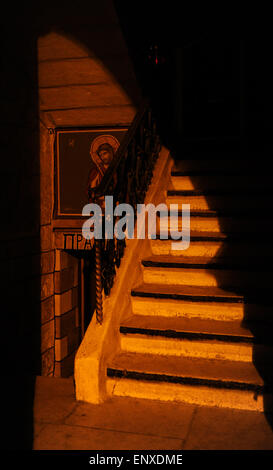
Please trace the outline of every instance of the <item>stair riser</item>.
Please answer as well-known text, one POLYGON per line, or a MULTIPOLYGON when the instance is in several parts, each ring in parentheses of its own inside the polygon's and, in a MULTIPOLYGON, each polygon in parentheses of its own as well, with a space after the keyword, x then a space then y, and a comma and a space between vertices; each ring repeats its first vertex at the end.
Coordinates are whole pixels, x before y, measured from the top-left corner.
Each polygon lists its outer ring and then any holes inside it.
MULTIPOLYGON (((235 257, 253 257, 258 258, 261 256, 273 256, 273 246, 268 244, 260 244, 234 243, 230 243, 222 241, 215 241, 210 242, 206 241, 190 241, 189 249, 183 250, 183 256, 195 257, 202 256, 209 258, 213 258, 217 256, 221 256, 221 258, 235 257)), ((174 256, 181 255, 181 250, 172 249, 172 240, 150 240, 151 247, 153 255, 172 255, 174 256)))
POLYGON ((146 354, 155 354, 167 356, 172 356, 183 357, 225 360, 231 360, 241 362, 252 362, 253 352, 253 344, 231 343, 219 341, 195 340, 164 338, 154 337, 142 335, 128 335, 121 335, 121 347, 122 351, 146 354))
MULTIPOLYGON (((223 176, 220 174, 216 176, 207 176, 207 175, 196 177, 198 176, 172 176, 169 189, 180 190, 195 190, 199 189, 201 190, 228 189, 232 188, 236 190, 248 189, 251 190, 260 188, 265 189, 265 182, 263 177, 258 178, 255 176, 248 176, 248 177, 236 175, 228 176, 223 176)), ((268 180, 266 186, 266 187, 270 187, 270 180, 268 180)))
POLYGON ((107 378, 107 392, 109 396, 126 396, 145 399, 158 400, 165 402, 179 402, 204 406, 246 410, 264 412, 264 398, 260 395, 256 396, 253 391, 223 389, 212 387, 184 385, 168 383, 161 383, 127 379, 107 378))
POLYGON ((242 321, 247 318, 250 321, 260 322, 264 321, 272 323, 272 307, 252 304, 220 302, 193 302, 185 300, 166 299, 150 298, 132 297, 132 312, 136 315, 147 315, 147 311, 151 315, 169 317, 198 318, 208 320, 231 321, 242 321))
MULTIPOLYGON (((271 227, 272 223, 270 220, 262 219, 258 222, 251 220, 251 218, 247 219, 241 219, 237 217, 200 217, 190 216, 190 227, 192 231, 201 232, 213 232, 217 233, 221 232, 226 233, 257 233, 257 237, 260 237, 265 227, 271 227)), ((170 228, 170 224, 169 217, 161 216, 161 222, 158 216, 156 225, 158 234, 161 227, 166 234, 170 228)), ((182 218, 178 216, 178 230, 182 231, 182 218)))
POLYGON ((272 285, 271 277, 268 273, 258 272, 259 273, 253 272, 241 271, 205 269, 177 268, 171 268, 143 267, 143 279, 146 284, 157 284, 170 285, 223 287, 251 287, 270 288, 272 285))
MULTIPOLYGON (((147 315, 147 311, 151 315, 157 316, 172 317, 197 318, 206 319, 232 321, 233 320, 244 320, 245 305, 242 303, 207 302, 194 302, 183 300, 164 299, 132 297, 132 310, 135 315, 147 315)), ((260 309, 257 305, 257 314, 260 309)))
POLYGON ((223 209, 233 210, 238 212, 238 207, 241 210, 248 209, 246 210, 255 209, 256 211, 265 209, 266 207, 270 207, 272 203, 271 203, 269 198, 265 196, 260 198, 253 196, 243 197, 225 196, 167 196, 166 201, 167 207, 171 204, 178 204, 180 209, 182 204, 190 204, 191 210, 225 210, 223 209))

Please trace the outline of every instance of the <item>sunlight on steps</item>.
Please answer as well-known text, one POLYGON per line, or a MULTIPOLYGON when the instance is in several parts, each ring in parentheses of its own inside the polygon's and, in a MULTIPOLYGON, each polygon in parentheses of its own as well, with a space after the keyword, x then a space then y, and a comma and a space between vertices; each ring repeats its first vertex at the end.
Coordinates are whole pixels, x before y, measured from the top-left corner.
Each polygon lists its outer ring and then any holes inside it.
MULTIPOLYGON (((120 325, 120 350, 108 365, 107 391, 109 395, 141 397, 165 401, 179 401, 204 405, 263 411, 273 408, 272 403, 271 368, 273 360, 273 351, 270 331, 272 323, 272 308, 267 296, 271 286, 270 266, 267 261, 273 254, 273 246, 268 233, 263 233, 263 243, 260 243, 261 228, 272 224, 271 213, 258 210, 271 204, 270 177, 258 178, 252 173, 248 179, 244 177, 245 163, 226 160, 208 161, 186 160, 173 167, 165 194, 167 207, 171 204, 191 204, 191 243, 186 251, 172 250, 170 237, 164 240, 160 239, 160 227, 166 235, 170 230, 171 219, 169 213, 157 219, 157 239, 147 241, 150 245, 150 255, 141 260, 142 283, 133 288, 131 294, 132 315, 120 325)), ((178 220, 178 230, 182 229, 181 216, 178 220)))

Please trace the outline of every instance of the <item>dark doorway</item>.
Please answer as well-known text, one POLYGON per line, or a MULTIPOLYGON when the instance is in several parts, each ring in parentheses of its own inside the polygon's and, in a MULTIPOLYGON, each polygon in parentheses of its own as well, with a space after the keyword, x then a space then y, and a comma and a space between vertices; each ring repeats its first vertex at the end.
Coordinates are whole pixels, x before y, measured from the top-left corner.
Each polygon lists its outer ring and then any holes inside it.
POLYGON ((83 280, 84 284, 83 289, 83 301, 82 312, 83 316, 82 327, 83 335, 86 330, 92 319, 93 315, 95 311, 96 303, 96 294, 95 289, 96 285, 95 280, 95 261, 94 250, 92 250, 83 256, 83 280))
POLYGON ((70 254, 75 257, 79 260, 78 283, 78 297, 79 317, 81 325, 81 339, 82 339, 92 319, 93 315, 95 311, 96 303, 96 299, 95 266, 95 254, 94 248, 89 250, 69 250, 70 254))

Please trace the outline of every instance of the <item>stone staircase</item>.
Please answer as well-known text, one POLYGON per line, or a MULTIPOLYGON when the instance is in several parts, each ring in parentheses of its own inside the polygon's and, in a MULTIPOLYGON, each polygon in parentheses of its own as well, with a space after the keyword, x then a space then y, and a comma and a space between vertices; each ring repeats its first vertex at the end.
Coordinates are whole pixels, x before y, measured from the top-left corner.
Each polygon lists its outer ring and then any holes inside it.
MULTIPOLYGON (((271 235, 273 195, 271 189, 271 175, 245 164, 246 160, 212 160, 179 161, 173 168, 166 193, 166 205, 191 203, 191 243, 186 251, 172 250, 170 238, 149 240, 151 255, 142 260, 142 282, 131 290, 132 313, 123 320, 120 326, 120 350, 107 365, 107 390, 109 395, 138 397, 167 401, 180 401, 194 404, 251 410, 272 411, 273 407, 273 343, 272 339, 273 323, 271 294, 273 247, 271 235)), ((170 219, 167 214, 161 221, 166 230, 170 219)))

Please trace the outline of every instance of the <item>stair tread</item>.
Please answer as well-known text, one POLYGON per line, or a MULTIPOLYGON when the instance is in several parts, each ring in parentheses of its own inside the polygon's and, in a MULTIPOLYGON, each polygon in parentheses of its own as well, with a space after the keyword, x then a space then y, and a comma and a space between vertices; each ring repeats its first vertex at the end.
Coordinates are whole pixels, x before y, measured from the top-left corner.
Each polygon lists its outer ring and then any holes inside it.
MULTIPOLYGON (((221 232, 200 231, 196 231, 192 230, 194 231, 190 231, 190 234, 191 240, 196 240, 208 241, 213 240, 211 241, 220 240, 237 240, 235 239, 245 240, 246 236, 247 235, 237 234, 229 234, 221 232)), ((162 238, 162 242, 163 241, 171 240, 171 235, 169 232, 169 237, 167 240, 162 238)), ((156 233, 157 238, 160 238, 160 232, 156 233)), ((257 238, 256 236, 255 239, 257 238)))
MULTIPOLYGON (((242 170, 230 169, 225 170, 217 169, 213 170, 203 169, 199 169, 192 170, 188 169, 180 169, 180 170, 175 167, 171 171, 171 177, 202 177, 204 176, 209 177, 213 177, 215 176, 224 178, 229 177, 242 178, 242 170)), ((249 176, 254 178, 257 176, 257 168, 251 172, 244 169, 244 175, 249 177, 249 176)), ((264 177, 270 181, 271 179, 271 175, 265 174, 261 171, 260 173, 258 172, 259 175, 264 177)))
MULTIPOLYGON (((252 220, 254 214, 256 219, 271 220, 272 216, 272 212, 267 209, 260 208, 259 211, 251 209, 247 209, 239 207, 240 208, 235 207, 232 209, 225 208, 221 209, 192 209, 191 207, 190 213, 191 217, 201 217, 212 218, 219 217, 232 218, 236 217, 250 219, 252 220)), ((169 205, 167 204, 168 211, 162 211, 161 214, 157 211, 157 217, 166 216, 170 217, 171 213, 169 205)), ((182 211, 178 207, 178 217, 182 217, 182 211)), ((176 212, 173 214, 176 215, 176 212)))
POLYGON ((203 380, 211 380, 223 382, 237 382, 243 384, 253 384, 263 386, 265 382, 264 377, 270 377, 271 370, 270 366, 262 365, 263 369, 257 370, 253 363, 235 362, 226 360, 197 358, 177 357, 149 354, 124 352, 120 352, 108 363, 108 369, 141 373, 146 374, 154 374, 175 377, 200 379, 203 380))
MULTIPOLYGON (((238 321, 225 321, 201 319, 178 317, 168 317, 136 315, 133 315, 129 318, 122 321, 121 326, 122 329, 141 329, 145 330, 183 332, 198 334, 208 334, 213 335, 237 337, 238 339, 242 338, 254 339, 254 335, 250 329, 246 326, 244 326, 238 321)), ((261 335, 264 333, 264 329, 259 325, 253 325, 253 329, 255 329, 255 335, 257 332, 258 327, 261 335)))
POLYGON ((177 268, 190 267, 205 267, 211 269, 217 268, 232 269, 240 269, 245 270, 261 268, 264 270, 267 265, 270 269, 269 265, 272 257, 259 257, 259 259, 251 260, 244 259, 219 257, 215 258, 201 256, 193 257, 188 256, 160 255, 153 255, 142 260, 143 267, 160 267, 164 268, 169 267, 177 268))
POLYGON ((222 288, 214 286, 184 286, 157 284, 148 284, 144 283, 139 285, 132 289, 132 294, 147 294, 167 296, 185 296, 190 298, 194 296, 208 298, 208 297, 217 298, 229 298, 230 300, 234 300, 242 302, 244 301, 244 296, 235 292, 235 291, 226 290, 222 288))
POLYGON ((247 189, 240 190, 236 189, 236 192, 232 187, 230 190, 224 189, 183 189, 171 189, 171 188, 167 190, 167 196, 226 196, 230 196, 236 199, 238 196, 247 198, 250 196, 256 196, 273 195, 272 188, 266 188, 268 189, 263 188, 247 189))
MULTIPOLYGON (((190 230, 190 236, 191 242, 195 241, 210 242, 218 241, 231 242, 247 242, 247 243, 251 242, 255 242, 257 245, 261 243, 259 238, 258 240, 257 233, 230 233, 208 231, 204 231, 190 230)), ((168 234, 168 238, 160 238, 160 230, 156 234, 156 239, 151 239, 152 243, 155 240, 160 240, 164 242, 169 241, 176 241, 172 239, 170 230, 168 234)), ((266 232, 268 233, 262 235, 263 241, 270 242, 269 244, 273 245, 272 241, 272 237, 270 232, 266 232)))

